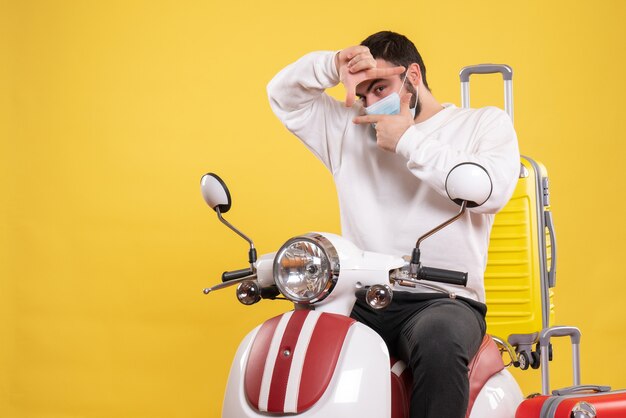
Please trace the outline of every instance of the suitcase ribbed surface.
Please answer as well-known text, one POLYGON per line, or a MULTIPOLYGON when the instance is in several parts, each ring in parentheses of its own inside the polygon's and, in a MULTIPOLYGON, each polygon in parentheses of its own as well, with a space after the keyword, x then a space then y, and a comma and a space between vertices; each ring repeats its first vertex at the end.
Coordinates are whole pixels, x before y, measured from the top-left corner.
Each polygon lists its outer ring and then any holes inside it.
POLYGON ((543 213, 551 207, 543 205, 539 186, 546 175, 544 166, 524 157, 522 163, 528 175, 519 179, 513 195, 509 202, 495 217, 493 228, 491 232, 487 266, 485 275, 486 302, 489 307, 486 319, 489 334, 505 337, 511 334, 533 333, 543 329, 543 299, 549 306, 549 323, 544 326, 553 325, 554 319, 553 290, 549 289, 547 299, 542 292, 542 281, 547 280, 546 273, 542 271, 540 258, 545 257, 545 262, 550 266, 550 244, 549 236, 541 237, 539 231, 545 231, 543 213))

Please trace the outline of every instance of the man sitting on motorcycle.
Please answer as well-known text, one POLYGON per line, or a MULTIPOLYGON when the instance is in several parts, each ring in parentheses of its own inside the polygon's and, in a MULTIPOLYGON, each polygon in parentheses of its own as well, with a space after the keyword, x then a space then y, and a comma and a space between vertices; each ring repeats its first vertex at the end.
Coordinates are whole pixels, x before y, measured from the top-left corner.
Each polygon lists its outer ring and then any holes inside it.
POLYGON ((479 347, 485 331, 485 295, 483 279, 490 233, 495 213, 506 204, 516 186, 520 165, 516 135, 509 116, 498 108, 462 109, 450 104, 440 104, 432 94, 427 82, 425 65, 413 43, 403 35, 386 31, 371 35, 360 44, 337 52, 327 51, 310 53, 283 69, 267 86, 272 109, 279 118, 330 170, 335 180, 341 212, 342 235, 364 250, 390 254, 410 254, 417 237, 454 215, 459 209, 448 199, 445 189, 446 174, 460 162, 476 162, 486 169, 493 182, 493 193, 484 205, 472 209, 458 221, 427 240, 421 245, 422 263, 442 268, 469 272, 467 288, 444 285, 456 297, 445 297, 421 287, 394 292, 393 302, 386 310, 374 312, 360 301, 355 305, 352 316, 376 330, 384 339, 391 353, 405 360, 413 372, 414 384, 411 402, 411 416, 426 418, 460 418, 465 416, 469 396, 468 365, 479 347), (347 92, 345 104, 334 99, 324 91, 342 82, 347 92))

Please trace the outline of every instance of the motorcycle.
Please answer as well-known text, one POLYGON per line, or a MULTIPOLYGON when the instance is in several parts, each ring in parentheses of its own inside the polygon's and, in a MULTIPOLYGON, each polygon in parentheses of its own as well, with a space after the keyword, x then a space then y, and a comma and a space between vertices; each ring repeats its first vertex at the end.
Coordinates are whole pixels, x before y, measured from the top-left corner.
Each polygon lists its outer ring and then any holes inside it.
MULTIPOLYGON (((206 203, 216 212, 219 220, 249 243, 248 268, 224 272, 221 283, 204 290, 205 295, 237 284, 236 294, 238 301, 248 306, 264 299, 287 299, 295 304, 293 310, 269 319, 250 332, 239 345, 228 378, 222 413, 225 418, 281 416, 314 417, 407 417, 412 380, 404 362, 391 359, 383 339, 370 328, 349 317, 357 298, 361 298, 373 309, 384 309, 392 300, 394 291, 417 286, 444 297, 455 298, 454 286, 466 286, 467 273, 424 266, 420 261, 420 245, 424 240, 462 217, 468 208, 479 206, 489 198, 492 188, 491 179, 484 168, 474 163, 462 163, 453 168, 446 179, 446 190, 450 199, 461 206, 459 212, 418 239, 410 257, 363 251, 339 235, 315 232, 294 237, 286 241, 278 251, 258 257, 253 241, 222 217, 231 207, 230 191, 219 176, 210 172, 202 177, 201 190, 206 203)), ((515 353, 507 342, 486 336, 470 367, 470 400, 466 417, 513 418, 523 396, 517 383, 503 363, 501 349, 507 350, 513 362, 515 353)))

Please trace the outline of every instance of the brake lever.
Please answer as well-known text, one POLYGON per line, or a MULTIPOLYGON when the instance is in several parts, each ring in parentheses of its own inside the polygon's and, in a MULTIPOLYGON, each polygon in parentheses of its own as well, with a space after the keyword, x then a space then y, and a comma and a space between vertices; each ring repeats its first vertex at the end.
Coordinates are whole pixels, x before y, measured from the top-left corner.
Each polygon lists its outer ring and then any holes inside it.
POLYGON ((220 290, 245 281, 250 280, 256 280, 257 276, 258 275, 254 274, 240 278, 227 281, 208 288, 203 289, 203 294, 207 295, 211 292, 216 290, 220 290))
POLYGON ((427 283, 421 280, 411 277, 410 273, 405 269, 398 269, 390 274, 390 279, 391 283, 399 285, 399 286, 415 288, 418 286, 429 289, 436 292, 441 293, 447 294, 450 298, 454 299, 456 298, 456 294, 448 290, 433 283, 427 283))

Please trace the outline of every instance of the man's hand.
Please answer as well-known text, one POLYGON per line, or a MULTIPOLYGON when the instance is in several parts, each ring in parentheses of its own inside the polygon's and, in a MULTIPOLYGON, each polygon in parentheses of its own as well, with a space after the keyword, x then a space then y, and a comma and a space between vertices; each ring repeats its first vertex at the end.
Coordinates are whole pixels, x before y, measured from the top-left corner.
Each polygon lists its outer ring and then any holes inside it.
POLYGON ((338 70, 340 76, 340 80, 344 85, 346 89, 346 95, 345 106, 350 107, 354 104, 357 85, 366 80, 388 77, 394 75, 402 74, 406 68, 403 67, 377 68, 377 63, 367 47, 359 45, 347 48, 339 52, 335 57, 335 64, 338 70))
POLYGON ((415 124, 409 107, 412 94, 407 92, 401 99, 401 110, 399 114, 395 115, 369 115, 359 116, 353 119, 353 122, 357 124, 376 123, 376 128, 377 145, 383 149, 391 152, 395 152, 397 144, 402 136, 411 125, 415 124))

